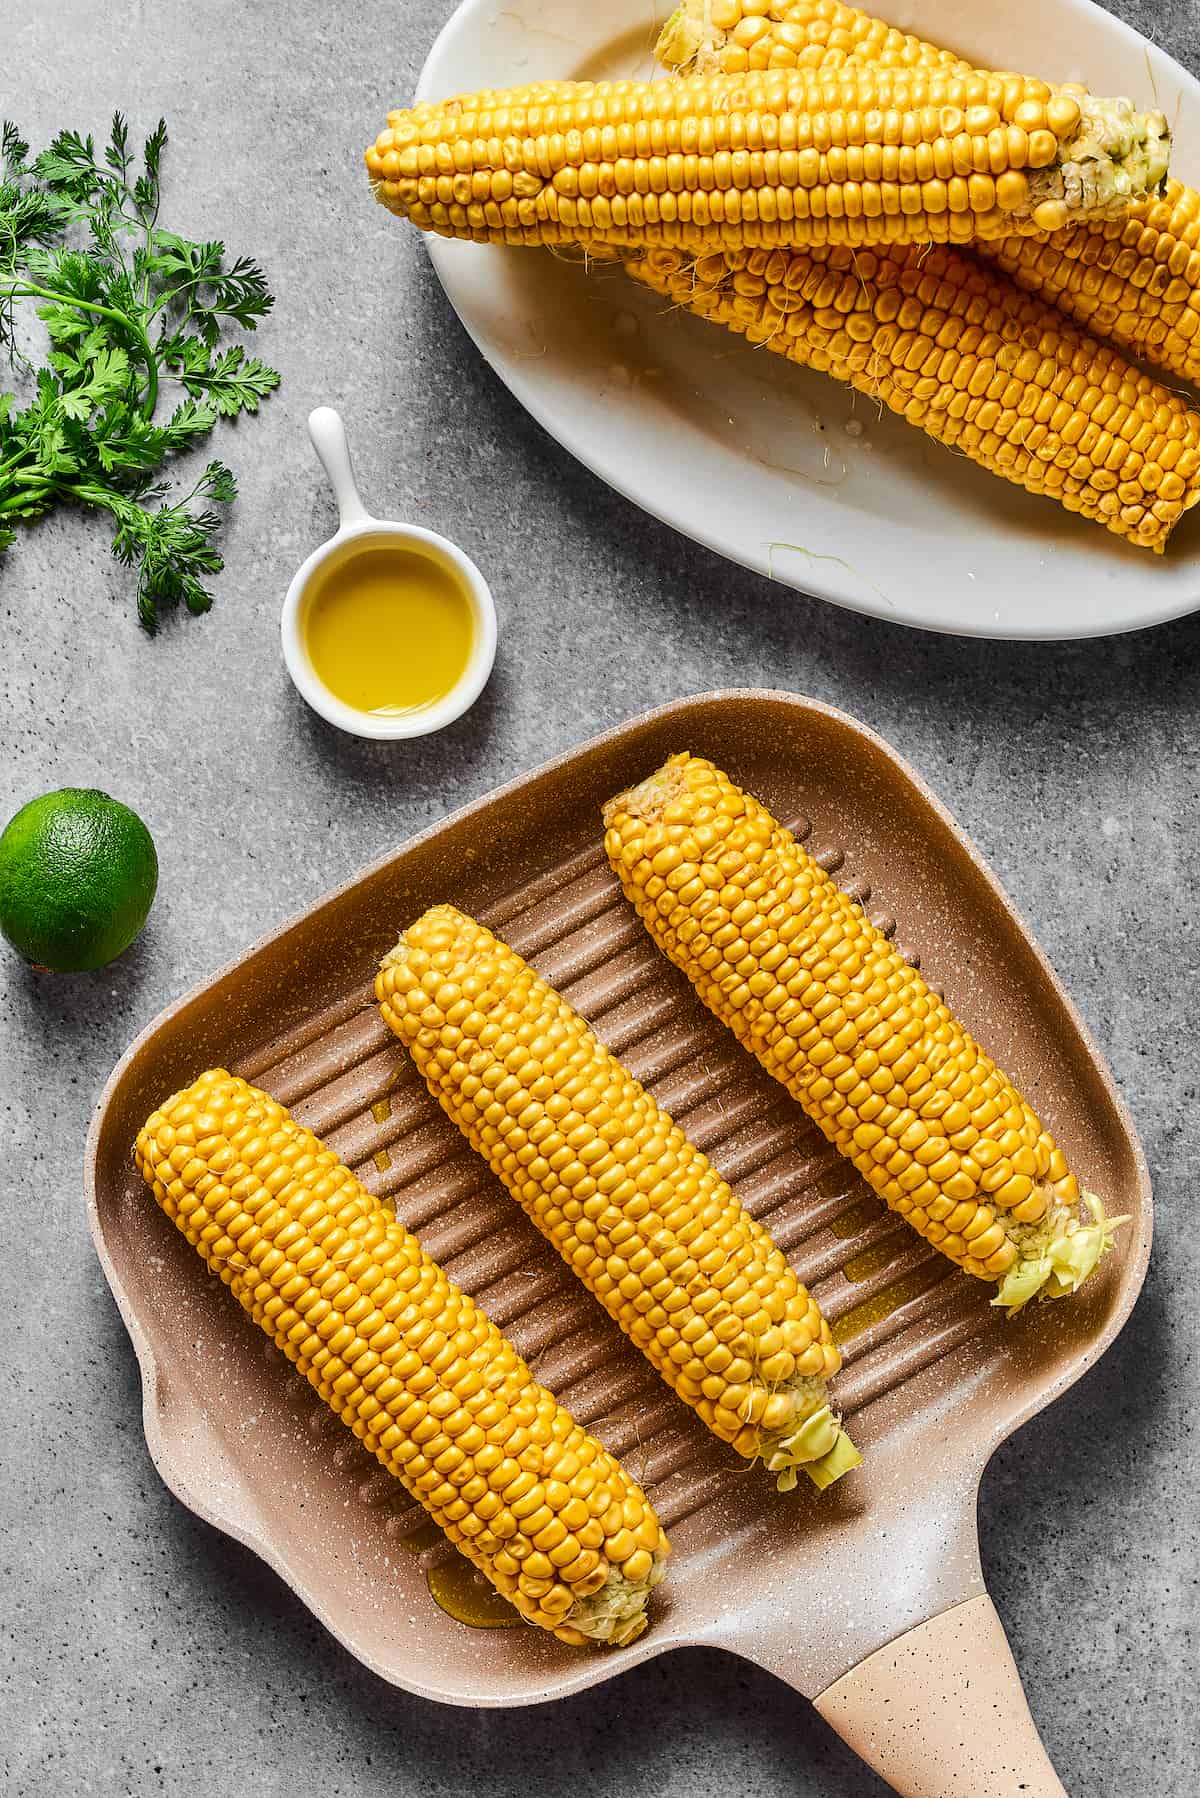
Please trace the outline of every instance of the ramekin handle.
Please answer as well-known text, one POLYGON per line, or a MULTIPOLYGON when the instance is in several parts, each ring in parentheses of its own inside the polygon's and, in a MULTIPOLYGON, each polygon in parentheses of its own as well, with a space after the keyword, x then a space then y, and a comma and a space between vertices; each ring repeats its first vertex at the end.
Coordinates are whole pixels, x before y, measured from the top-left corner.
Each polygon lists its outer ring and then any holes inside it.
POLYGON ((342 528, 369 520, 371 516, 364 505, 356 483, 343 420, 333 407, 321 406, 311 412, 307 421, 310 438, 332 488, 339 511, 339 521, 342 528))

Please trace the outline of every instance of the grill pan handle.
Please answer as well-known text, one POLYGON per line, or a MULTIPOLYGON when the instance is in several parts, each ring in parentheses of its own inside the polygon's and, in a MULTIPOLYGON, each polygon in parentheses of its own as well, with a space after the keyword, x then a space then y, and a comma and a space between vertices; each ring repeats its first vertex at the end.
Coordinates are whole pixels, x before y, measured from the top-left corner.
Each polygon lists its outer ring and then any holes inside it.
POLYGON ((960 1793, 975 1798, 1067 1798, 1034 1725, 1006 1635, 991 1599, 982 1593, 927 1620, 864 1659, 815 1698, 816 1709, 847 1743, 904 1798, 949 1798, 960 1793))

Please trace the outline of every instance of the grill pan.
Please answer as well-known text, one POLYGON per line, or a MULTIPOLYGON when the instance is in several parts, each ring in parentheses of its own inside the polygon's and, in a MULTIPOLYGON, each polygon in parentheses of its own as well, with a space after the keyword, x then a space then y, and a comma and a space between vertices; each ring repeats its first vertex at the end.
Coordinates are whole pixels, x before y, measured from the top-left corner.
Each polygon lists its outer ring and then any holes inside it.
POLYGON ((840 712, 790 694, 750 691, 687 698, 628 723, 457 813, 303 914, 165 1012, 133 1043, 106 1085, 89 1137, 85 1176, 92 1237, 141 1364, 146 1439, 161 1476, 184 1504, 267 1560, 346 1647, 384 1679, 430 1699, 475 1706, 515 1706, 573 1693, 678 1645, 718 1645, 769 1669, 803 1694, 897 1790, 914 1798, 1062 1793, 1034 1729, 1001 1627, 982 1583, 975 1515, 980 1475, 996 1445, 1079 1377, 1118 1333, 1143 1281, 1151 1238, 1150 1184, 1141 1147, 1109 1073, 1043 956, 975 850, 916 776, 877 736, 840 712), (471 1628, 434 1605, 426 1580, 456 1553, 245 1316, 148 1197, 130 1159, 135 1132, 157 1102, 210 1065, 225 1065, 263 1086, 329 1142, 508 1333, 540 1379, 646 1483, 676 1551, 644 1637, 623 1651, 574 1650, 535 1630, 471 1628), (1035 1307, 1011 1324, 987 1304, 991 1289, 954 1269, 883 1207, 786 1095, 705 1011, 626 906, 601 852, 600 803, 683 747, 711 757, 783 817, 1010 1071, 1108 1210, 1133 1213, 1112 1254, 1074 1300, 1035 1307), (442 898, 481 916, 561 989, 763 1218, 842 1336, 846 1364, 834 1388, 865 1464, 829 1491, 784 1494, 713 1438, 653 1374, 444 1118, 379 1018, 370 993, 375 964, 405 923, 442 898))

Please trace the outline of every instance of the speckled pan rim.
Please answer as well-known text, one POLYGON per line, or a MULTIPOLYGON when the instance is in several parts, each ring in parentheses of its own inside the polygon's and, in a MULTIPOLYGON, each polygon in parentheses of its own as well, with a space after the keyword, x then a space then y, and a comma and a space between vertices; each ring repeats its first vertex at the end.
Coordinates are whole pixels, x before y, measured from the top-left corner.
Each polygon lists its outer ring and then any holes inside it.
MULTIPOLYGON (((572 1695, 679 1646, 718 1646, 742 1654, 737 1639, 724 1629, 674 1631, 662 1622, 627 1649, 579 1656, 565 1672, 547 1677, 543 1686, 514 1694, 452 1693, 382 1666, 365 1645, 332 1621, 301 1575, 272 1541, 230 1513, 217 1511, 195 1491, 173 1461, 159 1426, 164 1374, 108 1250, 99 1212, 97 1168, 101 1134, 109 1103, 132 1064, 168 1022, 309 917, 444 832, 596 750, 610 746, 648 726, 716 706, 781 705, 826 718, 883 756, 949 831, 1019 929, 1083 1047, 1131 1149, 1139 1188, 1141 1229, 1123 1270, 1120 1289, 1102 1328, 1064 1373, 1040 1386, 1033 1378, 1021 1384, 1029 1396, 963 1450, 975 1460, 973 1493, 994 1451, 1031 1417, 1047 1408, 1094 1364, 1124 1327, 1144 1282, 1152 1241, 1152 1197, 1149 1171, 1138 1132, 1106 1062, 1033 933, 974 844, 914 768, 877 733, 838 708, 794 693, 771 689, 720 689, 685 697, 646 711, 589 739, 448 814, 299 911, 160 1011, 131 1043, 104 1084, 92 1116, 85 1149, 84 1183, 89 1229, 102 1268, 131 1341, 140 1368, 144 1435, 151 1458, 166 1487, 195 1515, 248 1548, 277 1573, 342 1646, 382 1679, 422 1698, 476 1708, 512 1708, 572 1695)), ((985 1590, 979 1580, 965 1584, 963 1599, 985 1590)))

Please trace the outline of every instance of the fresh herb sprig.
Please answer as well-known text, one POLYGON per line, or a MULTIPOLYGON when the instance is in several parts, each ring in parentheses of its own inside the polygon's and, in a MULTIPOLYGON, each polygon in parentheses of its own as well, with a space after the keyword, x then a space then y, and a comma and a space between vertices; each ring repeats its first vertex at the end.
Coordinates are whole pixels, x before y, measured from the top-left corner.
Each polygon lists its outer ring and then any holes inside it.
POLYGON ((221 342, 227 329, 253 330, 274 303, 261 269, 246 257, 229 263, 221 242, 191 242, 159 225, 161 158, 168 137, 162 120, 146 140, 137 169, 125 119, 118 113, 101 157, 91 137, 64 130, 36 157, 11 122, 0 133, 0 345, 32 391, 24 406, 13 393, 0 394, 0 555, 15 541, 14 524, 30 524, 63 502, 107 511, 114 525, 113 554, 137 573, 137 610, 143 626, 153 633, 163 602, 180 602, 197 614, 213 603, 206 581, 224 565, 214 542, 221 520, 212 505, 232 502, 237 485, 223 462, 211 461, 190 492, 178 496, 158 474, 169 458, 200 443, 220 419, 254 411, 279 382, 278 374, 240 345, 221 342), (31 303, 52 345, 42 366, 32 366, 17 337, 21 302, 31 303))

